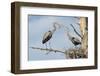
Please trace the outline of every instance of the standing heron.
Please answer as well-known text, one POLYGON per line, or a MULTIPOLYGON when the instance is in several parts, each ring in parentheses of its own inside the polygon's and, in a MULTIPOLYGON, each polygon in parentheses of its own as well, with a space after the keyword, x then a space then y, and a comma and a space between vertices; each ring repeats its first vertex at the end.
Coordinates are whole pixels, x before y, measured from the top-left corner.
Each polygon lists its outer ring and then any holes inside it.
POLYGON ((67 35, 69 39, 70 40, 72 40, 70 41, 74 44, 75 48, 76 46, 81 44, 81 40, 77 37, 68 32, 67 31, 67 35))
MULTIPOLYGON (((46 43, 52 38, 52 36, 56 30, 57 29, 56 24, 59 26, 57 23, 54 23, 53 28, 54 29, 50 30, 44 34, 42 42, 42 44, 46 44, 46 48, 47 50, 47 44, 46 43)), ((50 47, 50 43, 49 41, 49 45, 50 47)))

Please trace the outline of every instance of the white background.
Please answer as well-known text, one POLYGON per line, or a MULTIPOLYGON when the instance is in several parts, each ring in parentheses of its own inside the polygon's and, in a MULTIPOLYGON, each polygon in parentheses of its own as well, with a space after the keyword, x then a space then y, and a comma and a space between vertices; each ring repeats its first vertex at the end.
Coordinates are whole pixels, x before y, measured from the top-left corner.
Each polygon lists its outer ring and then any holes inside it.
MULTIPOLYGON (((0 5, 0 76, 17 76, 17 75, 15 75, 11 73, 10 72, 10 66, 11 68, 10 64, 11 56, 10 57, 11 53, 11 38, 10 40, 11 36, 10 38, 11 34, 11 19, 10 10, 11 12, 10 7, 11 9, 10 4, 12 1, 16 1, 14 0, 1 0, 0 5)), ((46 73, 30 74, 24 74, 18 75, 19 76, 86 76, 84 75, 89 76, 99 76, 100 72, 99 69, 100 71, 100 59, 98 61, 99 66, 98 64, 98 70, 86 70, 76 71, 58 72, 46 73)), ((48 3, 52 3, 63 4, 67 4, 82 5, 97 6, 99 7, 98 14, 99 14, 98 17, 99 17, 98 19, 98 23, 99 25, 100 23, 100 0, 18 0, 21 1, 26 1, 35 2, 48 3)), ((99 47, 100 46, 99 42, 100 42, 99 38, 100 40, 100 35, 98 35, 98 47, 99 47)), ((98 48, 98 52, 99 54, 98 58, 100 58, 100 49, 98 48)), ((100 29, 98 29, 98 33, 100 33, 100 29)), ((100 28, 100 27, 98 24, 98 28, 100 28)))

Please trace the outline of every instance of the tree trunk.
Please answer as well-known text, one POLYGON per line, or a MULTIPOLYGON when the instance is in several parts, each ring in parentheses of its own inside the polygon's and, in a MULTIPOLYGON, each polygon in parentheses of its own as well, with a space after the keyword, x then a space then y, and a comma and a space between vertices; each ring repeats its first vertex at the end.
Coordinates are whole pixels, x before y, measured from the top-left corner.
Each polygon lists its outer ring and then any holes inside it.
POLYGON ((85 53, 83 54, 87 56, 88 50, 88 19, 85 17, 80 17, 80 27, 82 39, 81 43, 82 42, 81 46, 82 52, 85 53))

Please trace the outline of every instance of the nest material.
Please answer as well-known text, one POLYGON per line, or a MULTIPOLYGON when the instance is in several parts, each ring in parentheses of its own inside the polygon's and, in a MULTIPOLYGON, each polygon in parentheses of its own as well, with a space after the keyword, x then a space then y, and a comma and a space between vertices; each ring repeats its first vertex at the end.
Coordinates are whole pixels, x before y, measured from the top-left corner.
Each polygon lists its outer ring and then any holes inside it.
POLYGON ((83 58, 87 58, 88 57, 87 53, 84 53, 84 50, 86 49, 82 49, 80 48, 78 49, 70 49, 65 52, 66 58, 75 59, 83 58))

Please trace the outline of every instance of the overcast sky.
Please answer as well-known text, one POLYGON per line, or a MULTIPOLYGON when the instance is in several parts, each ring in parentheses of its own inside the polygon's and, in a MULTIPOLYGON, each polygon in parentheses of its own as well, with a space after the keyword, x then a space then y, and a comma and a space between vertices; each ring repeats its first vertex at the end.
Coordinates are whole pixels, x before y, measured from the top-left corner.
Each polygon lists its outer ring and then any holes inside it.
POLYGON ((57 23, 62 24, 68 28, 69 29, 65 30, 64 28, 57 29, 55 33, 53 35, 52 40, 51 38, 49 42, 48 42, 47 43, 47 48, 51 48, 49 47, 49 43, 50 41, 51 45, 51 47, 55 49, 58 49, 64 51, 61 49, 66 49, 73 48, 74 46, 70 40, 69 40, 67 35, 65 31, 68 31, 72 34, 72 35, 77 36, 73 30, 73 28, 69 25, 72 24, 73 24, 77 31, 80 33, 79 25, 75 24, 79 22, 79 20, 77 18, 69 16, 49 16, 29 15, 28 18, 28 31, 29 29, 28 33, 29 39, 28 37, 29 45, 28 56, 29 58, 27 59, 32 60, 44 60, 59 59, 65 59, 65 58, 64 54, 60 53, 56 53, 52 52, 48 54, 45 54, 48 52, 44 51, 38 50, 30 48, 30 47, 34 46, 35 47, 46 48, 46 47, 43 43, 42 45, 42 41, 44 33, 48 31, 53 29, 53 23, 55 22, 59 22, 57 23))

